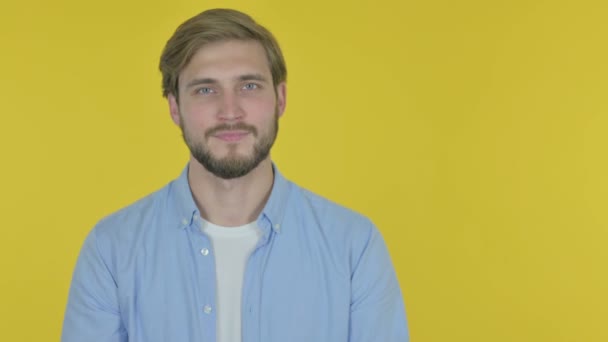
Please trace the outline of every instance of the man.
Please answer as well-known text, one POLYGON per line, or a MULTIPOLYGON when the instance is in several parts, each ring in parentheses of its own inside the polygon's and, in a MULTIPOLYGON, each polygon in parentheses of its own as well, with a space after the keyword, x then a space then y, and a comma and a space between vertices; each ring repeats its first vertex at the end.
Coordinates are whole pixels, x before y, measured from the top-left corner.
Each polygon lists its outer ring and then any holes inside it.
POLYGON ((279 118, 286 108, 286 68, 280 48, 271 33, 244 14, 233 10, 216 9, 204 12, 183 23, 169 40, 161 56, 160 67, 163 77, 163 95, 167 98, 172 119, 180 127, 191 154, 190 161, 180 177, 160 190, 100 221, 84 242, 73 276, 62 333, 63 342, 175 342, 198 341, 241 342, 402 342, 408 340, 405 312, 397 279, 382 237, 369 220, 301 188, 285 179, 271 161, 269 153, 277 134, 279 118))

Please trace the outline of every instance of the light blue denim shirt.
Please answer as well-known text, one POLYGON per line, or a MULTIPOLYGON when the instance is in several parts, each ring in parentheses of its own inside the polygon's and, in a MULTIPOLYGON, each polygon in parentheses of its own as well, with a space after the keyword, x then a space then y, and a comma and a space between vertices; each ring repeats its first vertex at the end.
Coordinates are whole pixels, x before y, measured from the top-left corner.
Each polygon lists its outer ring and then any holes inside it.
MULTIPOLYGON (((316 195, 287 180, 274 168, 274 184, 269 198, 256 223, 264 234, 249 258, 244 276, 242 298, 242 342, 404 342, 409 340, 403 300, 394 269, 384 242, 378 231, 367 218, 316 195)), ((186 167, 180 177, 160 190, 101 220, 87 237, 81 250, 72 279, 62 333, 62 342, 216 342, 216 272, 213 250, 209 238, 202 233, 200 216, 189 187, 186 167)))

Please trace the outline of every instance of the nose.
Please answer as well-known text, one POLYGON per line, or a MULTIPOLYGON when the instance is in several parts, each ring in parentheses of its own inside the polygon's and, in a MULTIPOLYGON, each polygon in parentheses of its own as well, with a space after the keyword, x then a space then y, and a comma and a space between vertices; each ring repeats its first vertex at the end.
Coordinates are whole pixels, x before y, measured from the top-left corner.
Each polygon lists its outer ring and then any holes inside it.
POLYGON ((221 102, 218 113, 218 119, 225 121, 236 121, 242 119, 244 116, 244 112, 241 106, 238 96, 233 92, 226 91, 222 95, 221 102))

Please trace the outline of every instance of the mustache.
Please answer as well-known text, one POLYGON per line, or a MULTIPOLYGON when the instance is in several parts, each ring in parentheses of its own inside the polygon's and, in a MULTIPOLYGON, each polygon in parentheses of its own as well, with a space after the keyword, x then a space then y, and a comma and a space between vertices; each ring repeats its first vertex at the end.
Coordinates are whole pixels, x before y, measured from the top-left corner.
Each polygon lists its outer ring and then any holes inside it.
POLYGON ((239 130, 246 131, 251 133, 255 136, 257 136, 257 131, 256 127, 244 123, 240 121, 239 123, 229 124, 225 123, 221 124, 209 129, 205 133, 205 138, 209 138, 209 137, 222 131, 226 131, 239 130))

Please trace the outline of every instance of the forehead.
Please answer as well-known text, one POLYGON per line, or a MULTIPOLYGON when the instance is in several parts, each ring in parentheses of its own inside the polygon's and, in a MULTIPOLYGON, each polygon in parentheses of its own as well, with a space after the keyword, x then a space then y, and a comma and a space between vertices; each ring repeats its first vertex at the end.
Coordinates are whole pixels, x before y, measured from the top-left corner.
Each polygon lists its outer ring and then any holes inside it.
POLYGON ((209 43, 198 50, 180 74, 180 85, 188 83, 191 79, 200 77, 213 78, 218 80, 231 79, 235 79, 242 75, 255 73, 264 75, 271 79, 271 73, 267 57, 264 49, 259 42, 251 40, 244 41, 238 40, 230 40, 226 41, 209 43))

